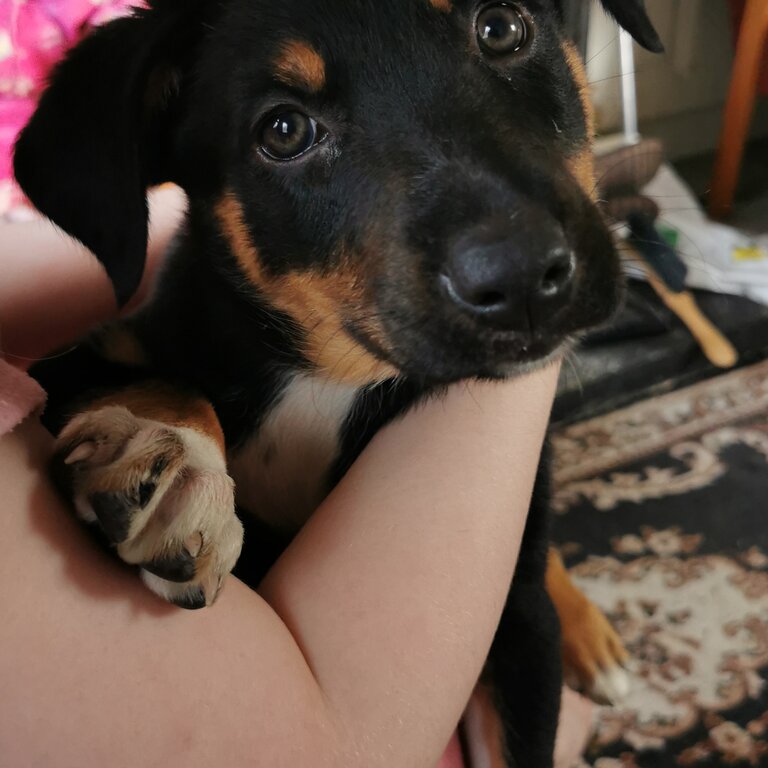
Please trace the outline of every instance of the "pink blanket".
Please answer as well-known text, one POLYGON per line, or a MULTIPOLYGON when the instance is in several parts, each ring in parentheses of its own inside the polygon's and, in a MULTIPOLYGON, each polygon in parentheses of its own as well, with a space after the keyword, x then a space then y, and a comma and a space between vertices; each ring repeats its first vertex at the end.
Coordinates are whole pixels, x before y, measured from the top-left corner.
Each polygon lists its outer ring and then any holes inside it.
POLYGON ((128 0, 0 0, 0 218, 23 205, 23 196, 12 181, 12 148, 18 133, 32 114, 37 99, 51 68, 63 54, 90 27, 127 12, 131 4, 128 0))

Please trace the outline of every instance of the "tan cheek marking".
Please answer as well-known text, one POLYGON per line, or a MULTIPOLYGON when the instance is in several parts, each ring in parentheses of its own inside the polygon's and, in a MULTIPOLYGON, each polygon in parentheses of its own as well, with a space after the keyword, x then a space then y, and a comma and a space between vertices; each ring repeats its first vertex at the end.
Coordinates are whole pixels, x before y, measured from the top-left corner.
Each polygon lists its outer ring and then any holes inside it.
POLYGON ((212 405, 203 398, 178 390, 171 386, 160 382, 148 382, 111 393, 89 403, 85 411, 97 410, 109 406, 124 406, 136 417, 160 422, 166 425, 193 429, 212 438, 224 453, 225 447, 224 434, 212 405))
POLYGON ((261 266, 258 251, 248 236, 241 204, 231 192, 224 195, 216 207, 216 214, 223 232, 243 272, 273 306, 291 317, 306 333, 306 353, 311 362, 330 379, 357 385, 362 385, 392 377, 399 373, 396 369, 372 355, 350 336, 343 326, 341 317, 344 310, 353 311, 364 304, 364 291, 361 282, 351 270, 342 269, 328 275, 307 272, 276 276, 267 275, 261 266))
POLYGON ((452 4, 451 0, 428 0, 431 6, 439 11, 443 13, 450 13, 452 10, 452 4))
POLYGON ((591 200, 596 201, 597 197, 596 178, 595 173, 594 156, 591 149, 587 149, 570 157, 567 161, 568 167, 581 188, 591 200))
POLYGON ((596 199, 596 185, 594 159, 592 144, 595 133, 595 119, 593 107, 589 92, 589 86, 585 67, 582 59, 575 46, 569 42, 565 42, 562 47, 568 64, 578 88, 586 121, 587 134, 586 145, 583 150, 572 156, 568 161, 568 165, 572 173, 582 188, 592 200, 596 199))
POLYGON ((279 54, 273 63, 274 73, 278 79, 288 85, 305 89, 311 92, 319 92, 326 84, 326 67, 324 59, 311 45, 297 40, 284 42, 279 54))

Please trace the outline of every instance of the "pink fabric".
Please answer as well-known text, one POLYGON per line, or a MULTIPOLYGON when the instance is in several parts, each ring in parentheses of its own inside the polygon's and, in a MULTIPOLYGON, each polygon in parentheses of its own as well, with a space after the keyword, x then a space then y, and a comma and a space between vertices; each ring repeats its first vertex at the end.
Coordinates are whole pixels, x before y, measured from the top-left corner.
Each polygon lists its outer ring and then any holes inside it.
POLYGON ((0 437, 14 429, 30 414, 42 408, 46 397, 41 387, 25 373, 0 359, 0 437))
POLYGON ((464 763, 459 739, 457 734, 454 734, 454 736, 450 743, 448 748, 437 768, 464 768, 464 763))
POLYGON ((23 196, 12 181, 12 148, 18 133, 32 114, 37 99, 53 66, 70 46, 76 42, 87 28, 124 13, 130 8, 130 0, 0 0, 0 217, 23 203, 23 196))

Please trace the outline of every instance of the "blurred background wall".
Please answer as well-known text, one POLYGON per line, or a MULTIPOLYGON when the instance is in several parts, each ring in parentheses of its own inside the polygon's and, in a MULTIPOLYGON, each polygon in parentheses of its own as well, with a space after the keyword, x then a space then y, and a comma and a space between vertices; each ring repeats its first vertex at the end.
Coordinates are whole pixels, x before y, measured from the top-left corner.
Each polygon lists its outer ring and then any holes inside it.
MULTIPOLYGON (((665 56, 656 56, 636 48, 636 71, 641 129, 644 135, 661 138, 665 144, 668 156, 674 159, 704 153, 716 147, 733 54, 732 9, 726 0, 647 0, 648 9, 667 48, 665 56)), ((587 57, 589 77, 592 83, 600 133, 609 133, 617 129, 620 123, 618 44, 615 26, 596 3, 591 16, 587 57)), ((753 136, 768 136, 768 100, 763 99, 758 105, 753 131, 753 136)))

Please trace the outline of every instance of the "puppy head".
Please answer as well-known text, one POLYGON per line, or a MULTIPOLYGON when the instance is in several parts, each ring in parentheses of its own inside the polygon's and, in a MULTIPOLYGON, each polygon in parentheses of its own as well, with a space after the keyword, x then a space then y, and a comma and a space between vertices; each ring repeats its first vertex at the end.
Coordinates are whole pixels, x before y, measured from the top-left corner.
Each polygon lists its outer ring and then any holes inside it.
MULTIPOLYGON (((608 317, 618 298, 618 260, 592 199, 594 184, 590 147, 592 128, 582 64, 563 34, 557 0, 387 0, 285 0, 278 4, 260 0, 154 0, 150 8, 98 30, 64 61, 16 149, 18 180, 41 211, 92 249, 108 270, 121 303, 135 290, 142 270, 147 237, 145 189, 164 179, 179 182, 190 195, 192 216, 209 219, 254 295, 290 321, 300 333, 307 362, 330 376, 363 383, 400 372, 442 382, 468 376, 504 376, 551 355, 569 336, 608 317)), ((660 46, 640 0, 604 0, 604 6, 648 48, 660 46)))

